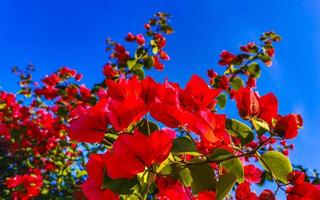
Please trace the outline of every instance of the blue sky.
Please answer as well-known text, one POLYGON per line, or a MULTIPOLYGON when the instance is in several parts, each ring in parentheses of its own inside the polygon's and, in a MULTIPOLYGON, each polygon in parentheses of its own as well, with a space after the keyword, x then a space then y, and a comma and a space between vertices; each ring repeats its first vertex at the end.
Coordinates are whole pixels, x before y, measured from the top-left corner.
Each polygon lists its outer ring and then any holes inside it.
POLYGON ((159 81, 167 77, 171 80, 184 84, 194 73, 204 76, 207 68, 222 69, 217 64, 218 56, 222 49, 237 52, 239 46, 250 41, 256 41, 262 32, 272 30, 276 31, 283 37, 283 41, 276 46, 276 56, 274 64, 271 68, 264 68, 262 76, 258 84, 260 94, 264 94, 270 91, 274 91, 280 102, 280 113, 285 114, 293 112, 302 113, 305 123, 304 127, 299 133, 298 138, 294 140, 296 147, 295 151, 291 154, 291 160, 295 163, 319 169, 320 163, 319 150, 320 96, 320 3, 316 0, 256 0, 237 1, 226 0, 222 1, 212 0, 140 0, 130 1, 108 0, 103 1, 93 0, 62 1, 64 0, 46 1, 0 0, 0 83, 3 89, 13 91, 17 90, 14 77, 10 72, 11 67, 15 65, 22 67, 32 62, 38 69, 34 77, 38 78, 53 71, 63 65, 73 67, 84 74, 84 81, 90 85, 102 79, 101 67, 107 60, 104 41, 106 37, 111 37, 117 41, 122 41, 127 32, 137 33, 143 31, 143 24, 157 11, 166 11, 173 15, 172 24, 176 32, 168 38, 167 50, 172 60, 166 66, 165 72, 151 72, 159 81))

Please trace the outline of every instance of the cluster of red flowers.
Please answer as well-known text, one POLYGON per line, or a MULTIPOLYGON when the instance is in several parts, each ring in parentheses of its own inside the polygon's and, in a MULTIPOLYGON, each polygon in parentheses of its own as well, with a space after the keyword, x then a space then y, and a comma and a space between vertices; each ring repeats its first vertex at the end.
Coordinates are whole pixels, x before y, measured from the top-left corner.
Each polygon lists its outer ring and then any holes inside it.
POLYGON ((301 116, 297 114, 291 114, 284 116, 278 115, 278 101, 273 93, 269 93, 261 97, 255 92, 250 88, 245 88, 241 87, 236 93, 234 97, 235 97, 236 102, 239 114, 243 119, 249 119, 255 117, 257 117, 267 122, 270 127, 272 127, 279 136, 282 136, 287 139, 291 139, 297 136, 297 129, 301 127, 303 123, 301 116))
POLYGON ((0 194, 17 199, 31 199, 35 197, 51 198, 72 195, 78 198, 115 200, 119 199, 208 200, 216 199, 220 200, 231 196, 230 189, 235 188, 235 200, 275 200, 278 190, 286 191, 287 199, 291 200, 306 199, 320 199, 320 188, 309 181, 302 172, 294 171, 288 157, 288 150, 293 148, 292 144, 288 145, 287 140, 296 137, 303 123, 300 114, 291 114, 283 116, 278 113, 278 101, 273 92, 260 96, 256 90, 256 81, 261 73, 261 64, 271 65, 274 54, 273 42, 278 42, 281 38, 273 32, 267 32, 262 35, 259 46, 251 42, 239 49, 244 53, 237 55, 224 50, 221 54, 219 64, 226 68, 222 76, 212 70, 208 70, 209 82, 194 74, 184 88, 167 80, 161 84, 150 77, 144 77, 145 70, 153 67, 157 70, 162 70, 165 66, 160 62, 171 59, 164 50, 166 43, 165 35, 174 32, 168 24, 169 15, 165 13, 157 13, 145 26, 145 34, 136 34, 128 33, 125 40, 136 44, 137 48, 133 57, 124 45, 109 40, 107 49, 112 51, 109 56, 110 60, 103 67, 104 81, 91 88, 77 84, 83 76, 74 70, 64 67, 43 79, 41 86, 32 80, 30 75, 21 75, 22 95, 31 97, 30 105, 18 100, 16 96, 7 92, 0 92, 0 143, 1 160, 6 158, 8 172, 0 180, 0 189, 5 188, 0 194), (226 106, 227 96, 235 101, 241 121, 228 118, 226 114, 218 114, 226 106), (265 189, 258 195, 250 189, 251 185, 263 183, 267 179, 273 180, 277 185, 276 191, 265 189), (245 86, 242 78, 247 78, 245 86))
POLYGON ((39 195, 43 182, 41 173, 39 169, 33 169, 30 174, 20 175, 16 175, 15 177, 9 178, 6 181, 5 185, 9 188, 13 188, 14 190, 13 194, 12 195, 13 199, 19 199, 26 200, 39 195))

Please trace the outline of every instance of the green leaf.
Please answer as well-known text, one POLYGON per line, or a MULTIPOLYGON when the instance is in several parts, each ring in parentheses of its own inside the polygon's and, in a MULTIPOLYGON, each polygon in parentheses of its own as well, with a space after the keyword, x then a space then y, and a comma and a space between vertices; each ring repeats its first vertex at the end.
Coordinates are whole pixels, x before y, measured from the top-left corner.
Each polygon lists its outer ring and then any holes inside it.
POLYGON ((229 134, 230 134, 240 139, 242 145, 244 145, 250 142, 254 139, 254 134, 251 128, 245 124, 237 120, 233 119, 226 119, 226 128, 229 134))
POLYGON ((255 62, 253 62, 247 67, 247 71, 248 75, 254 78, 259 78, 261 74, 261 70, 259 64, 255 62))
POLYGON ((242 79, 238 76, 236 77, 232 80, 231 85, 234 90, 237 90, 244 85, 244 83, 242 79))
POLYGON ((224 198, 230 191, 233 187, 235 183, 237 178, 236 177, 233 173, 226 173, 228 174, 221 175, 219 176, 219 180, 217 184, 217 194, 216 199, 219 200, 223 200, 224 198))
POLYGON ((173 146, 171 150, 172 153, 181 154, 197 155, 201 155, 200 154, 197 150, 196 146, 192 140, 188 137, 180 137, 173 140, 173 146))
POLYGON ((216 150, 215 148, 209 156, 208 156, 211 161, 214 162, 218 162, 225 159, 230 158, 232 155, 232 153, 224 149, 222 149, 216 148, 216 150))
POLYGON ((168 35, 173 33, 173 28, 166 24, 165 24, 161 26, 160 30, 167 34, 168 34, 168 35))
POLYGON ((268 123, 261 119, 255 117, 255 118, 252 119, 252 124, 256 130, 257 132, 260 136, 270 131, 268 123))
POLYGON ((15 139, 13 140, 18 140, 20 137, 21 133, 17 128, 16 130, 15 128, 11 130, 10 133, 11 138, 15 139))
POLYGON ((171 174, 173 170, 172 167, 173 163, 174 165, 174 160, 175 160, 171 153, 170 153, 167 159, 162 162, 159 167, 158 166, 157 172, 160 172, 162 174, 171 174))
POLYGON ((146 69, 151 69, 152 68, 154 64, 154 60, 152 56, 149 56, 145 59, 144 66, 146 69))
POLYGON ((224 108, 226 104, 227 98, 225 94, 220 94, 217 98, 217 102, 220 108, 223 109, 224 108))
POLYGON ((143 121, 142 119, 138 125, 138 130, 142 133, 146 135, 148 135, 155 131, 159 130, 160 129, 158 125, 156 123, 149 120, 143 119, 143 121))
POLYGON ((199 193, 200 191, 207 190, 215 190, 216 186, 216 183, 215 174, 213 170, 209 165, 205 164, 200 164, 198 165, 192 165, 188 167, 191 173, 191 175, 193 180, 191 186, 192 192, 195 194, 199 193))
POLYGON ((137 62, 137 60, 135 59, 131 59, 127 61, 127 65, 130 70, 134 67, 137 62))
POLYGON ((179 176, 184 185, 187 185, 185 186, 190 187, 193 181, 190 170, 187 168, 185 168, 179 171, 179 176))
POLYGON ((132 70, 134 74, 138 76, 140 80, 144 79, 145 73, 144 75, 144 71, 140 66, 139 68, 135 67, 132 69, 132 70))
POLYGON ((135 54, 135 58, 137 59, 141 59, 143 56, 144 55, 146 54, 146 50, 143 48, 145 47, 141 47, 137 49, 135 54))
POLYGON ((242 183, 244 180, 244 171, 242 163, 239 158, 232 158, 234 159, 227 160, 222 162, 221 165, 223 167, 229 171, 235 174, 237 178, 237 182, 240 183, 242 183))
POLYGON ((136 176, 132 179, 111 179, 105 176, 104 181, 102 187, 104 189, 109 189, 116 193, 121 194, 131 194, 134 192, 134 188, 139 182, 136 176))
POLYGON ((263 154, 264 155, 259 156, 259 160, 263 167, 268 171, 278 180, 286 184, 287 182, 288 184, 287 177, 288 173, 292 172, 292 166, 290 161, 286 156, 281 153, 277 151, 269 151, 263 154))

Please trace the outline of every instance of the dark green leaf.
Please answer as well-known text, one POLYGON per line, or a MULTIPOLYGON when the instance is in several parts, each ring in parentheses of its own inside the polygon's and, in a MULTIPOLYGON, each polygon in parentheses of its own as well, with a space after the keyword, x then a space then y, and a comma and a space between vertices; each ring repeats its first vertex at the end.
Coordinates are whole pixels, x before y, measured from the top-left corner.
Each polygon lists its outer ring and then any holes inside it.
POLYGON ((216 199, 219 200, 223 200, 224 198, 230 191, 233 187, 236 181, 236 176, 232 173, 226 173, 228 174, 221 175, 219 176, 219 180, 217 184, 217 194, 216 199))
POLYGON ((151 69, 152 68, 154 64, 154 60, 152 56, 149 56, 145 59, 144 66, 146 69, 151 69))
POLYGON ((188 137, 180 137, 175 139, 174 138, 172 150, 171 151, 172 153, 183 154, 195 155, 199 155, 199 154, 196 147, 195 143, 188 137))
POLYGON ((192 178, 193 180, 191 185, 192 191, 195 194, 199 193, 200 191, 207 190, 215 190, 216 186, 216 183, 215 174, 213 170, 209 165, 205 164, 200 164, 198 165, 192 165, 188 167, 191 173, 192 178))
POLYGON ((138 125, 138 129, 140 132, 145 134, 146 135, 150 135, 151 133, 160 129, 158 125, 156 123, 149 120, 148 121, 144 119, 143 120, 142 119, 138 125))
POLYGON ((116 193, 121 194, 132 194, 134 191, 134 189, 133 189, 139 182, 136 176, 132 179, 111 179, 107 177, 105 177, 102 188, 105 189, 109 189, 116 193))
POLYGON ((134 67, 132 70, 134 74, 138 76, 140 80, 144 79, 145 73, 144 75, 144 71, 141 67, 139 68, 134 67))
POLYGON ((208 156, 210 160, 214 162, 218 162, 231 157, 232 155, 232 153, 224 149, 222 149, 216 148, 218 149, 214 149, 212 153, 208 156))

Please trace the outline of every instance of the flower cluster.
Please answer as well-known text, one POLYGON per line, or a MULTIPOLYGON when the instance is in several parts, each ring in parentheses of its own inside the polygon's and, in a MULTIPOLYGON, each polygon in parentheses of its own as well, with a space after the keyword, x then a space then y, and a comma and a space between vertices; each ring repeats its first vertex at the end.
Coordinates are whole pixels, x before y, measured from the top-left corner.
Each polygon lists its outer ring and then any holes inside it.
MULTIPOLYGON (((270 93, 260 96, 257 90, 257 79, 261 76, 262 65, 270 66, 275 55, 274 44, 282 39, 273 32, 265 32, 260 39, 260 46, 252 42, 240 47, 241 54, 234 54, 225 50, 221 52, 219 64, 226 70, 220 75, 212 69, 208 70, 209 82, 194 74, 184 87, 171 81, 158 82, 149 76, 145 76, 145 70, 152 69, 163 70, 164 66, 163 62, 170 59, 165 49, 167 41, 165 36, 174 32, 169 23, 170 16, 165 13, 158 13, 144 25, 145 33, 128 33, 124 40, 137 47, 132 55, 125 45, 107 39, 109 59, 102 69, 104 80, 90 88, 80 83, 83 75, 67 67, 62 67, 56 72, 45 77, 40 84, 32 80, 31 74, 15 68, 14 72, 19 75, 21 90, 17 95, 4 91, 0 91, 0 162, 5 164, 1 168, 0 185, 0 195, 6 198, 22 199, 47 198, 105 199, 116 200, 121 199, 206 200, 232 198, 239 200, 275 200, 279 191, 285 192, 288 200, 305 199, 320 199, 319 177, 311 178, 291 165, 288 152, 295 146, 289 143, 290 139, 297 137, 299 128, 303 125, 302 117, 298 114, 280 115, 278 109, 278 100, 274 94, 270 93), (276 190, 265 189, 258 195, 250 187, 256 184, 262 185, 267 179, 276 183, 276 190), (239 119, 230 118, 228 112, 222 112, 229 100, 234 102, 239 114, 239 119)), ((32 67, 28 65, 28 71, 34 71, 32 67)))

